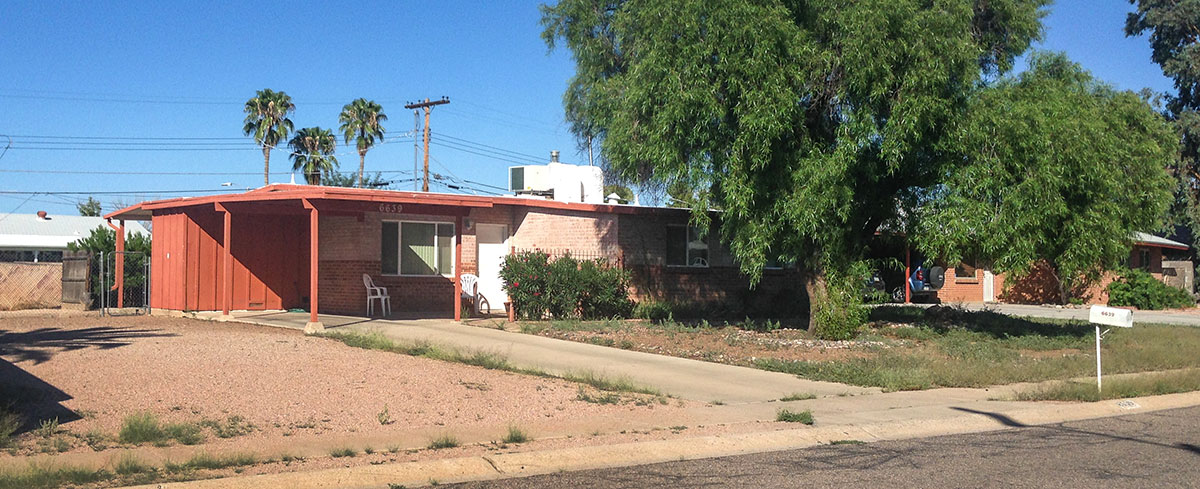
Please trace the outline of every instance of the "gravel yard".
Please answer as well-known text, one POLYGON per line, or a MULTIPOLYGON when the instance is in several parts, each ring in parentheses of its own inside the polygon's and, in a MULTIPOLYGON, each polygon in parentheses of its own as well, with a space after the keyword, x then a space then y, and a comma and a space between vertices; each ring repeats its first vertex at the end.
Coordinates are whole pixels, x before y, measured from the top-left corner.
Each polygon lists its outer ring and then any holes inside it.
MULTIPOLYGON (((578 425, 599 420, 671 415, 686 408, 681 401, 601 404, 580 401, 578 384, 390 353, 352 348, 330 339, 306 336, 296 331, 248 325, 171 318, 138 317, 0 318, 0 388, 10 397, 43 397, 37 409, 20 408, 29 423, 58 414, 70 445, 53 451, 89 453, 101 447, 84 443, 87 434, 108 438, 111 446, 128 415, 148 411, 164 423, 213 423, 228 425, 232 419, 245 434, 219 439, 215 429, 205 431, 203 444, 221 448, 288 446, 317 440, 395 439, 406 433, 459 433, 488 430, 512 424, 537 432, 541 427, 578 425)), ((33 432, 19 436, 12 454, 27 455, 46 450, 33 432)), ((413 439, 405 447, 424 446, 428 439, 413 439)))

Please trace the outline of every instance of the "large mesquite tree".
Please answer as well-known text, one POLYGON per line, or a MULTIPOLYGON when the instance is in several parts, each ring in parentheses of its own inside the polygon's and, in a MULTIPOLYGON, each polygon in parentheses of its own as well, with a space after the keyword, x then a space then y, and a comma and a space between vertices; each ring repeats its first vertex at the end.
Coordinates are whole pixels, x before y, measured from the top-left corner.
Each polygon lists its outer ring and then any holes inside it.
POLYGON ((880 226, 905 216, 940 179, 949 156, 943 149, 949 123, 962 115, 970 94, 985 76, 1005 71, 1039 34, 1045 0, 763 0, 687 0, 668 2, 645 0, 567 0, 543 8, 544 38, 552 48, 562 41, 576 60, 576 72, 564 96, 569 121, 578 137, 598 137, 605 162, 625 180, 672 185, 680 182, 694 190, 693 220, 707 225, 709 208, 722 208, 721 230, 744 271, 756 281, 767 259, 794 260, 807 274, 806 287, 816 306, 827 299, 826 273, 841 270, 862 256, 865 244, 880 226))
POLYGON ((1064 304, 1107 270, 1122 264, 1128 257, 1135 231, 1152 231, 1159 226, 1170 202, 1172 185, 1167 170, 1175 159, 1175 135, 1169 123, 1137 94, 1108 87, 1059 53, 1035 53, 1030 59, 1030 69, 1016 77, 1002 79, 973 98, 969 112, 953 133, 963 159, 951 167, 938 196, 921 208, 919 243, 927 254, 954 260, 966 255, 991 263, 991 269, 1021 277, 1036 263, 1044 262, 1058 283, 1059 298, 1064 304))

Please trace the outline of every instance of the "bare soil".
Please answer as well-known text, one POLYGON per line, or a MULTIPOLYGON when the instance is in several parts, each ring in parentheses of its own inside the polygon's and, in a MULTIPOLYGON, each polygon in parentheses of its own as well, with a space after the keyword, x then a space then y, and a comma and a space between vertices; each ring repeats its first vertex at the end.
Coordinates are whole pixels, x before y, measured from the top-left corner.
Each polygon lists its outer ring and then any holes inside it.
MULTIPOLYGON (((232 417, 251 427, 247 433, 222 439, 206 427, 202 446, 224 450, 244 448, 270 458, 280 453, 262 453, 261 448, 299 446, 336 440, 361 450, 372 443, 378 452, 385 452, 384 440, 406 439, 391 448, 423 447, 429 439, 415 433, 488 433, 513 423, 536 435, 549 427, 583 426, 608 420, 616 426, 621 419, 669 418, 688 407, 683 401, 598 404, 578 400, 579 384, 346 346, 339 342, 284 329, 173 318, 139 317, 24 317, 0 319, 0 391, 25 400, 17 408, 29 425, 58 416, 68 447, 47 448, 47 438, 31 431, 17 436, 16 448, 0 453, 0 459, 50 452, 88 454, 120 447, 115 440, 127 415, 149 412, 165 423, 227 422, 232 417), (89 433, 107 440, 90 446, 85 439, 89 433)), ((396 460, 409 453, 376 453, 370 461, 396 460)), ((335 466, 349 461, 327 458, 302 465, 335 466)), ((289 470, 283 462, 252 470, 289 470)), ((435 454, 456 453, 456 448, 435 454)))

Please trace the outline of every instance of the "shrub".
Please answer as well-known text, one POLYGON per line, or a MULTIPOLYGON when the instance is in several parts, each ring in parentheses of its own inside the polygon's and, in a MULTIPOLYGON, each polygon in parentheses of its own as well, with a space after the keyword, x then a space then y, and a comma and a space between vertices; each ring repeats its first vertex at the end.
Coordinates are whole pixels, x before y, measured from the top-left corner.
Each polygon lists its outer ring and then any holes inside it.
POLYGON ((553 260, 544 252, 534 251, 513 254, 506 257, 500 273, 506 293, 516 308, 517 315, 523 319, 541 320, 548 315, 558 319, 598 319, 630 316, 633 306, 628 297, 628 277, 624 271, 601 260, 580 261, 568 255, 553 260))
POLYGON ((505 443, 517 444, 524 443, 530 440, 529 435, 515 425, 509 425, 507 435, 501 440, 505 443))
POLYGON ((672 316, 673 310, 672 305, 666 302, 652 301, 644 301, 636 304, 633 310, 633 317, 655 321, 663 321, 672 316))
POLYGON ((429 449, 438 449, 453 448, 459 446, 459 441, 451 435, 447 434, 431 440, 428 446, 429 449))
POLYGON ((1107 288, 1109 295, 1108 304, 1112 306, 1129 306, 1145 310, 1152 310, 1195 306, 1195 302, 1184 290, 1167 285, 1143 270, 1124 270, 1118 280, 1109 284, 1107 288))
POLYGON ((812 425, 814 421, 811 411, 807 410, 798 412, 792 411, 785 409, 781 409, 777 411, 776 420, 780 422, 797 422, 808 425, 812 425))
POLYGON ((847 340, 855 337, 859 329, 867 320, 869 312, 862 304, 861 290, 862 278, 870 273, 865 263, 859 262, 842 271, 830 267, 827 277, 825 294, 812 301, 814 312, 813 317, 816 324, 815 333, 818 338, 829 340, 847 340))
POLYGON ((331 456, 336 458, 349 457, 353 457, 357 455, 357 451, 352 448, 346 447, 343 448, 335 449, 330 452, 331 456))

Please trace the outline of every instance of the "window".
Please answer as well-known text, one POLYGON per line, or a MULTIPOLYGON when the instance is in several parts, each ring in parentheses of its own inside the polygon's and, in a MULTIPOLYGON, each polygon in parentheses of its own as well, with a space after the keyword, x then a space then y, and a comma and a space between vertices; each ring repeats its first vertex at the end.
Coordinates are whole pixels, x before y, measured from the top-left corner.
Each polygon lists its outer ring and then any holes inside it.
POLYGON ((1139 249, 1138 252, 1139 264, 1138 262, 1137 267, 1142 269, 1149 270, 1151 263, 1151 253, 1149 249, 1139 249))
POLYGON ((382 225, 381 240, 381 272, 386 275, 453 275, 453 247, 455 236, 454 224, 448 223, 384 221, 382 225))
POLYGON ((674 266, 708 267, 709 263, 708 246, 706 239, 702 236, 700 228, 689 226, 680 226, 668 225, 667 230, 667 236, 666 251, 667 265, 674 266))
POLYGON ((977 269, 976 262, 972 259, 963 259, 965 260, 955 267, 955 279, 975 279, 977 269))
POLYGON ((769 258, 765 261, 764 266, 765 269, 777 269, 792 268, 795 264, 795 260, 785 260, 781 258, 777 257, 775 258, 769 258))

